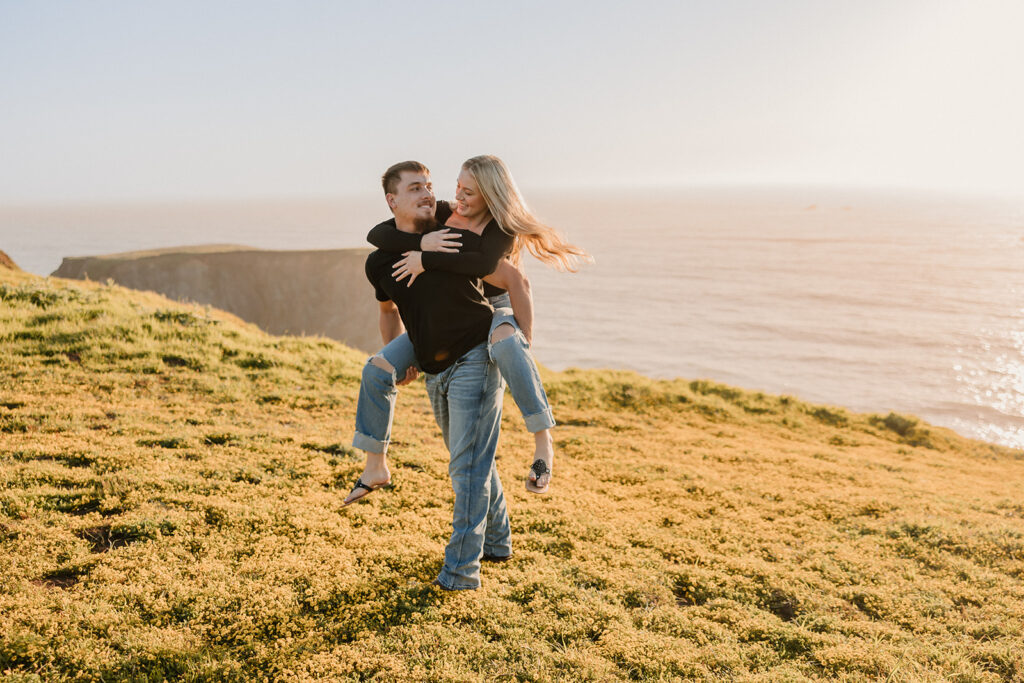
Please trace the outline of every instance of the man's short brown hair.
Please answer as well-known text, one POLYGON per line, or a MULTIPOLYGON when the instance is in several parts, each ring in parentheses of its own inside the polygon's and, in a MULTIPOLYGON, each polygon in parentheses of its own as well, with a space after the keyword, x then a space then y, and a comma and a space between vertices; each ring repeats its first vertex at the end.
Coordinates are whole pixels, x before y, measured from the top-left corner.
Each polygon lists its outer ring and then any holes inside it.
POLYGON ((421 163, 416 161, 406 161, 397 163, 388 168, 382 177, 382 184, 385 194, 390 194, 395 193, 402 173, 406 171, 429 175, 429 169, 421 163))

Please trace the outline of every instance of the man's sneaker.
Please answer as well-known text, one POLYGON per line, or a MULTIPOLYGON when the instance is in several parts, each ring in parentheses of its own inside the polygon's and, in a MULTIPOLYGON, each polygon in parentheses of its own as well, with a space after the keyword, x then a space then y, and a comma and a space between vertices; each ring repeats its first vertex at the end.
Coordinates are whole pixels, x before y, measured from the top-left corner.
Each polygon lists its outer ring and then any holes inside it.
POLYGON ((490 562, 504 562, 508 561, 512 558, 512 554, 508 555, 502 556, 487 554, 485 553, 480 560, 490 562))

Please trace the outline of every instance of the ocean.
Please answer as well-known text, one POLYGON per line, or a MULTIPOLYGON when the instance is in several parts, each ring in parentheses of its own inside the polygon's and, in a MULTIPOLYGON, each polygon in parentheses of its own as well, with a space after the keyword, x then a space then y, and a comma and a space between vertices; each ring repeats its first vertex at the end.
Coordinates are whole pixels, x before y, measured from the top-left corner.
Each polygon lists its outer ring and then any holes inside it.
MULTIPOLYGON (((702 378, 866 412, 911 414, 970 436, 1022 449, 1024 441, 1024 203, 932 195, 789 188, 785 189, 710 189, 525 193, 536 213, 593 254, 594 263, 573 274, 555 272, 527 259, 536 307, 534 354, 547 367, 624 368, 657 378, 702 378)), ((49 275, 64 257, 199 244, 239 244, 275 250, 362 247, 366 230, 386 215, 380 197, 317 200, 70 206, 0 207, 0 246, 26 271, 49 275)))

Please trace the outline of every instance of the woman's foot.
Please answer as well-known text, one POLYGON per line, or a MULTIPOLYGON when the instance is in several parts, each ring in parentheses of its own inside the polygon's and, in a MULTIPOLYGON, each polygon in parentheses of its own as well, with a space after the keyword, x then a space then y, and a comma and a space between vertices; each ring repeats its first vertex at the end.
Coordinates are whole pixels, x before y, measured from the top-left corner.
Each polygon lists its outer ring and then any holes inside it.
POLYGON ((550 482, 554 455, 553 442, 549 430, 544 430, 535 434, 535 448, 534 461, 531 467, 526 484, 527 491, 542 494, 547 492, 550 482))
POLYGON ((343 503, 341 507, 345 507, 361 500, 371 493, 378 489, 386 487, 390 485, 390 480, 383 484, 371 486, 358 479, 348 497, 343 503))
POLYGON ((367 462, 355 486, 343 502, 344 507, 359 500, 377 489, 388 485, 392 479, 384 454, 377 454, 367 453, 367 462))

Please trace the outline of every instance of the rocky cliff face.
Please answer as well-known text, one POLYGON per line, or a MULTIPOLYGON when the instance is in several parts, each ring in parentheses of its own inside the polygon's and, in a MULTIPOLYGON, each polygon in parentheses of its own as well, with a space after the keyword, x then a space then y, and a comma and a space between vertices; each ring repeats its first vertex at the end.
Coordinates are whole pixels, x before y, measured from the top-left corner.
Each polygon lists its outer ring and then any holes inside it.
POLYGON ((364 262, 369 249, 298 251, 263 251, 244 247, 215 246, 174 249, 65 259, 53 276, 104 282, 109 279, 125 287, 156 292, 175 299, 211 305, 230 312, 272 334, 322 335, 366 351, 374 351, 382 345, 377 325, 377 307, 373 291, 364 274, 364 262))
POLYGON ((11 258, 4 252, 0 249, 0 267, 7 268, 13 270, 20 270, 11 258))

